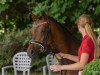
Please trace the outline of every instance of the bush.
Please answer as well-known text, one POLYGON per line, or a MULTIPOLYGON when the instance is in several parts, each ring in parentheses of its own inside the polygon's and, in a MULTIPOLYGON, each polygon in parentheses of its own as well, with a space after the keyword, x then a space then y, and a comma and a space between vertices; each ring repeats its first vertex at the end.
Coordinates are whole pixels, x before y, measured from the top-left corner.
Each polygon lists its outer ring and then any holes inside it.
POLYGON ((31 34, 29 30, 31 30, 27 28, 27 29, 20 31, 20 30, 12 32, 7 33, 4 35, 3 33, 0 37, 0 67, 4 66, 5 65, 12 64, 12 61, 11 61, 14 54, 21 51, 26 51, 26 50, 28 46, 29 41, 31 37, 31 34))
POLYGON ((100 59, 94 59, 90 64, 86 65, 85 69, 83 71, 82 75, 100 75, 100 59))

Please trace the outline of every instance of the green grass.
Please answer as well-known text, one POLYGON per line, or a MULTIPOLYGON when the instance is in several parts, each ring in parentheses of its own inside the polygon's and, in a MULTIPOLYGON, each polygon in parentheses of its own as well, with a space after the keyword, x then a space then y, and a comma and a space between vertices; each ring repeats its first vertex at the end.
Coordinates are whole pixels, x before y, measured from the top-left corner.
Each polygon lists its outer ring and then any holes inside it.
MULTIPOLYGON (((42 72, 34 72, 29 75, 43 75, 42 72)), ((5 75, 15 75, 12 73, 6 72, 5 75)), ((24 75, 22 73, 18 73, 18 75, 24 75)), ((1 72, 0 74, 1 75, 1 72)))
MULTIPOLYGON (((43 71, 35 72, 36 71, 33 72, 31 71, 30 75, 43 75, 42 72, 43 71)), ((14 72, 12 71, 5 71, 5 75, 14 75, 14 72)), ((18 72, 18 75, 23 75, 22 72, 18 72)), ((1 75, 1 71, 0 74, 1 75)))

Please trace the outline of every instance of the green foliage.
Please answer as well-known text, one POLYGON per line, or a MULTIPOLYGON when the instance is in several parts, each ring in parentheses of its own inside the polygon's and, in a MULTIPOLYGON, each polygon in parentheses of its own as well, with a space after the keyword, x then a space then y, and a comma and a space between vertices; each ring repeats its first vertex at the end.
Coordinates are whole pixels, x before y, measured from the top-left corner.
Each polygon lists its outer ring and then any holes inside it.
POLYGON ((70 7, 72 3, 72 2, 69 1, 69 3, 63 0, 57 0, 49 1, 51 0, 46 0, 38 4, 37 5, 34 9, 33 7, 33 13, 36 13, 34 14, 39 15, 41 11, 46 11, 49 16, 54 17, 57 21, 61 23, 65 23, 65 19, 68 17, 66 15, 65 17, 63 13, 65 12, 66 8, 70 7))
POLYGON ((100 14, 100 5, 97 5, 96 8, 95 14, 100 14))
POLYGON ((35 66, 41 67, 45 64, 46 64, 45 60, 46 62, 46 58, 44 57, 40 59, 38 59, 35 61, 33 60, 32 64, 33 68, 35 66))
POLYGON ((3 23, 1 27, 3 29, 12 31, 13 29, 14 28, 22 30, 23 29, 27 27, 28 25, 29 27, 29 22, 30 24, 32 20, 30 19, 31 11, 37 15, 41 15, 40 14, 41 11, 45 11, 47 14, 55 19, 59 22, 66 27, 70 27, 72 29, 69 29, 74 31, 75 27, 75 22, 78 17, 82 14, 84 13, 88 14, 93 18, 95 26, 94 24, 95 29, 100 27, 100 22, 98 18, 100 18, 100 0, 35 0, 37 1, 33 0, 1 0, 0 3, 0 21, 4 22, 3 23), (6 15, 8 15, 8 19, 6 19, 6 15), (5 26, 4 24, 6 23, 7 25, 5 26))
POLYGON ((6 4, 8 2, 12 2, 12 0, 0 0, 0 4, 6 4))
POLYGON ((31 33, 29 31, 28 27, 27 29, 26 29, 22 31, 19 30, 19 31, 10 32, 5 35, 4 34, 0 36, 0 67, 3 65, 7 65, 12 63, 12 61, 11 61, 14 54, 21 51, 26 51, 27 49, 28 44, 31 37, 30 33, 31 35, 31 33))
POLYGON ((33 13, 37 14, 35 15, 40 15, 38 14, 42 11, 46 11, 50 16, 54 17, 57 21, 61 23, 65 23, 66 19, 66 18, 70 17, 71 22, 72 21, 75 21, 79 15, 83 14, 84 13, 91 14, 89 15, 93 14, 91 12, 92 10, 94 14, 95 12, 95 15, 99 15, 100 13, 100 4, 99 6, 100 1, 98 0, 93 1, 95 0, 78 0, 80 1, 72 0, 44 0, 43 2, 36 4, 38 5, 34 8, 33 6, 33 13))
POLYGON ((0 21, 2 21, 3 22, 1 28, 3 29, 1 30, 8 31, 10 30, 11 31, 14 29, 18 30, 18 29, 22 30, 29 26, 30 22, 30 19, 31 7, 33 7, 35 4, 34 0, 0 0, 0 21), (9 17, 6 17, 7 16, 9 17))
POLYGON ((14 75, 14 69, 13 68, 9 68, 11 69, 7 69, 5 72, 5 75, 14 75))
POLYGON ((5 4, 6 2, 6 0, 1 0, 0 2, 1 4, 5 4))
POLYGON ((8 2, 11 2, 13 0, 0 0, 0 13, 4 11, 9 8, 9 6, 8 2))
POLYGON ((83 71, 82 75, 100 75, 100 59, 94 59, 90 64, 86 65, 85 69, 83 71))
POLYGON ((9 5, 7 4, 2 4, 4 5, 0 4, 0 14, 3 10, 4 12, 7 8, 8 10, 9 5))
MULTIPOLYGON (((95 31, 97 28, 100 28, 100 23, 99 19, 96 18, 100 18, 100 0, 76 0, 78 1, 74 0, 43 0, 42 2, 36 3, 38 4, 34 7, 33 8, 33 13, 37 14, 35 15, 40 15, 41 11, 45 11, 47 14, 55 19, 59 22, 66 27, 70 27, 70 30, 74 32, 76 30, 75 27, 75 22, 80 15, 84 13, 89 14, 93 20, 94 24, 95 31)), ((97 32, 96 32, 97 34, 99 33, 97 32)))

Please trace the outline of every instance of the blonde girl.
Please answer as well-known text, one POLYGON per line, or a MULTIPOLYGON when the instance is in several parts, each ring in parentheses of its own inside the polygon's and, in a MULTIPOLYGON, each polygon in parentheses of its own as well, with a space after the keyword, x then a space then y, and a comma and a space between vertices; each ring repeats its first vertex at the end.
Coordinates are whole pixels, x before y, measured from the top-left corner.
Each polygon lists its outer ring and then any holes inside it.
POLYGON ((54 71, 69 70, 77 70, 82 71, 84 69, 85 65, 89 63, 95 58, 96 58, 100 57, 100 50, 98 44, 97 46, 97 41, 94 33, 92 29, 93 22, 92 21, 92 20, 89 15, 84 14, 80 16, 77 21, 76 21, 79 32, 82 34, 82 41, 79 48, 78 52, 78 56, 76 56, 68 54, 60 53, 55 55, 60 59, 62 55, 63 58, 66 58, 75 62, 77 63, 66 65, 52 65, 51 64, 50 69, 54 71))

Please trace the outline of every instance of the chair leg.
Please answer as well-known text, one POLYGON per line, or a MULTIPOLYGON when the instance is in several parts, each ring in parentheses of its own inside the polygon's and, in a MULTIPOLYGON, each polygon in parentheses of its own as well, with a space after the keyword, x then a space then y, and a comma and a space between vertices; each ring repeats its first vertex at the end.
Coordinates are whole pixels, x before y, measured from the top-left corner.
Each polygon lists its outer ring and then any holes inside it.
POLYGON ((4 68, 2 68, 2 75, 4 75, 4 68))
POLYGON ((43 75, 46 75, 46 66, 43 66, 43 75))
POLYGON ((29 74, 27 75, 30 75, 30 68, 27 73, 29 74))
POLYGON ((27 71, 23 71, 23 75, 25 75, 25 72, 27 71))
POLYGON ((14 75, 17 75, 17 70, 14 70, 14 75))
POLYGON ((49 75, 51 75, 51 70, 48 70, 49 72, 48 71, 49 75))

